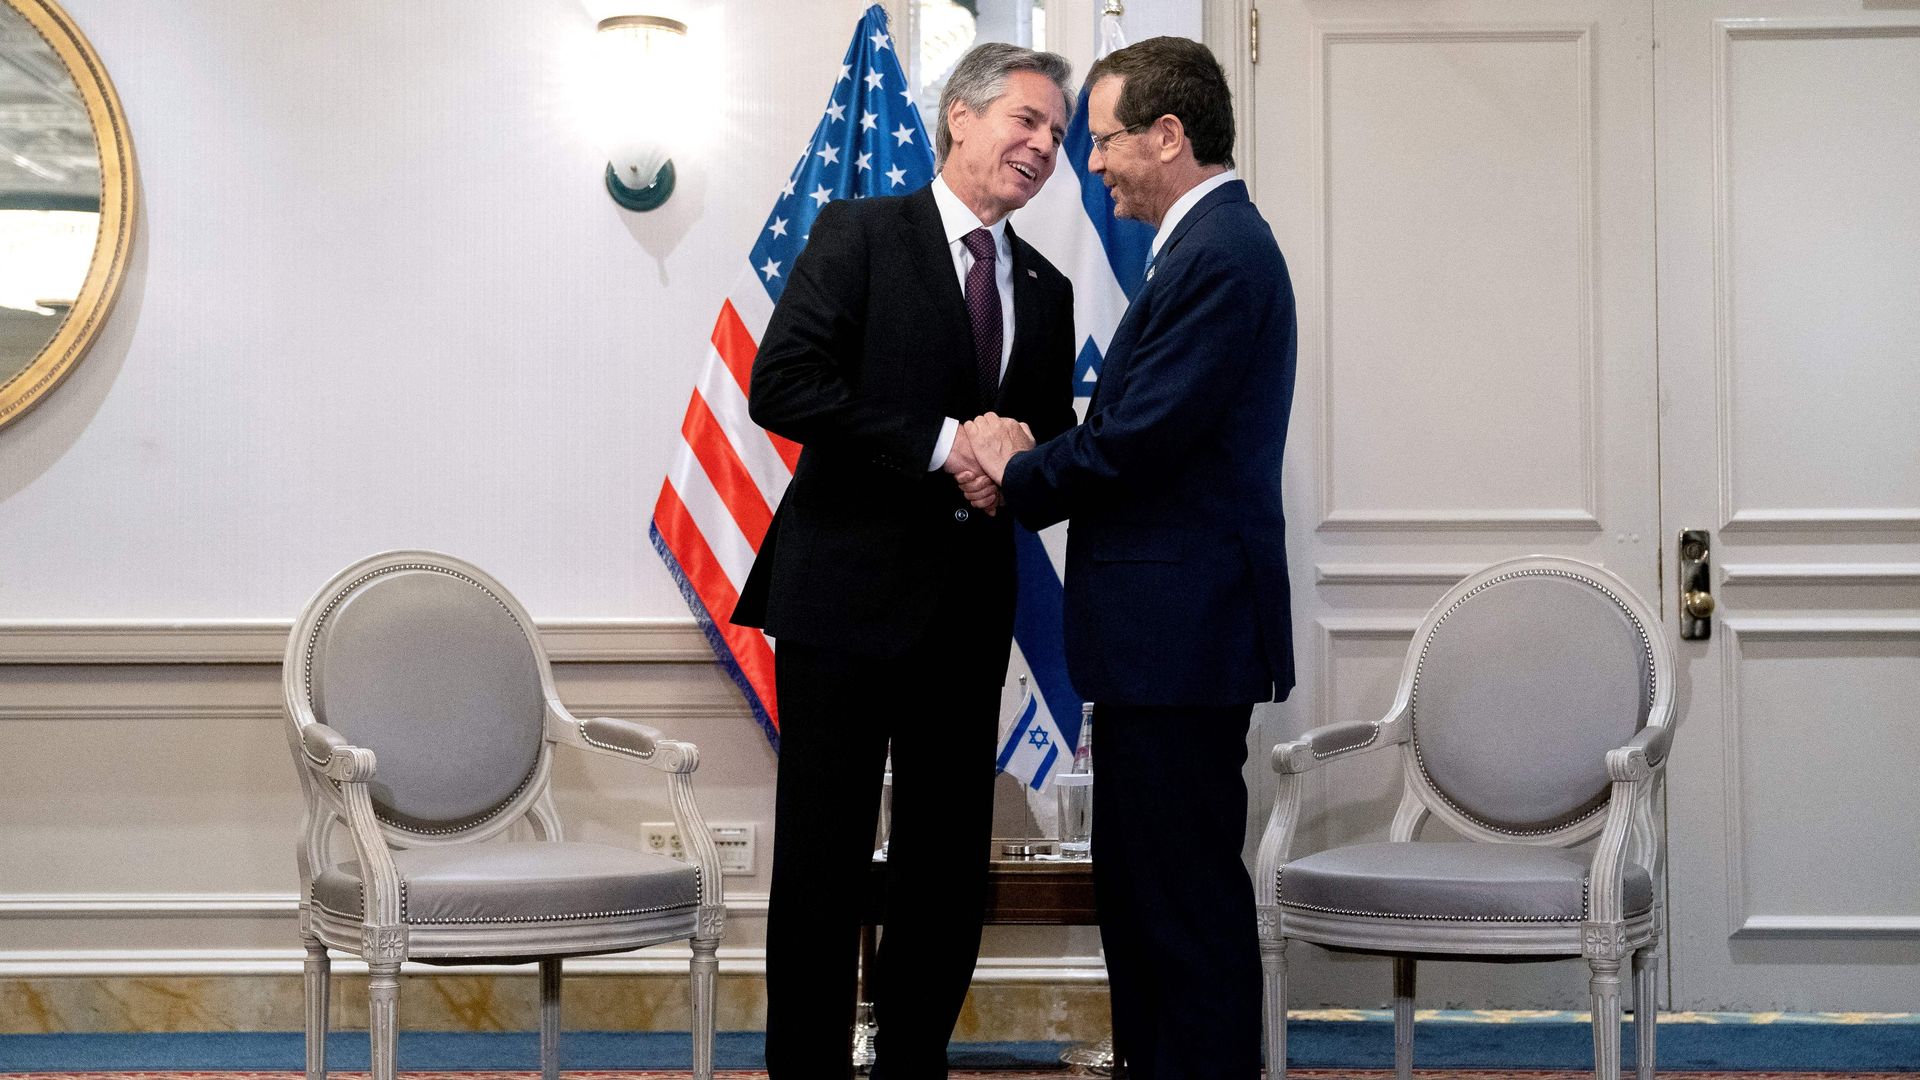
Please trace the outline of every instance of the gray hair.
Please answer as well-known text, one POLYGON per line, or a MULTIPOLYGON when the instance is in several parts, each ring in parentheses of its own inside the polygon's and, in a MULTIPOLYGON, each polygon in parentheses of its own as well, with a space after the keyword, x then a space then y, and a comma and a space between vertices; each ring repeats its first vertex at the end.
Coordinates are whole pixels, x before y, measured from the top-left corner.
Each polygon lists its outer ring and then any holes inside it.
POLYGON ((1017 71, 1032 71, 1046 76, 1059 88, 1063 101, 1063 118, 1070 120, 1074 106, 1074 95, 1070 87, 1071 63, 1059 54, 1032 50, 1005 43, 991 42, 977 46, 968 52, 955 67, 944 86, 938 106, 935 147, 938 161, 943 164, 951 147, 948 115, 954 102, 959 101, 975 114, 982 114, 1003 95, 1008 77, 1017 71))

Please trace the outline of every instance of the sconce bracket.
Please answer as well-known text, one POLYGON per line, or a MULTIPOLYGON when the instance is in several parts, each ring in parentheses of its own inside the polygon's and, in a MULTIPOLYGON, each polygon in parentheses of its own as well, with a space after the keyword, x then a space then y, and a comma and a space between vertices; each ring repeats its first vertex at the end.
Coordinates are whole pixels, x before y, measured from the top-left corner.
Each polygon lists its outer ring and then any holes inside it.
POLYGON ((650 186, 638 189, 627 186, 618 177, 613 167, 608 165, 605 175, 606 186, 613 200, 625 209, 642 212, 652 210, 664 204, 674 189, 675 171, 672 162, 668 160, 660 169, 650 186))

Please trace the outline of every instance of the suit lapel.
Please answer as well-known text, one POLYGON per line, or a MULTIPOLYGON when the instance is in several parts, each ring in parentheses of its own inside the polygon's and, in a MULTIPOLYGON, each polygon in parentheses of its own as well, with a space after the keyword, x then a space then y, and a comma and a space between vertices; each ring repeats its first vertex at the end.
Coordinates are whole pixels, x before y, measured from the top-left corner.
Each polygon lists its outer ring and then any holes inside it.
POLYGON ((1036 272, 1032 267, 1030 250, 1017 238, 1010 221, 1007 226, 1007 234, 1012 255, 1012 288, 1014 304, 1014 324, 1013 343, 1005 375, 1002 380, 1000 389, 1003 396, 1016 375, 1031 360, 1041 325, 1045 317, 1042 307, 1044 302, 1036 272))
POLYGON ((913 268, 912 278, 919 283, 929 299, 926 330, 929 351, 944 356, 941 365, 949 383, 962 376, 970 398, 973 394, 973 362, 971 325, 966 313, 964 294, 953 266, 952 256, 931 187, 916 192, 900 203, 904 227, 901 242, 906 249, 913 268))
MULTIPOLYGON (((1156 280, 1163 276, 1174 250, 1198 222, 1219 206, 1232 202, 1245 202, 1248 198, 1244 181, 1236 180, 1224 184, 1206 195, 1183 216, 1155 257, 1156 276, 1145 281, 1123 314, 1120 327, 1115 330, 1114 341, 1124 340, 1123 331, 1147 298, 1156 280)), ((1090 411, 1098 406, 1102 397, 1101 392, 1111 380, 1124 384, 1125 369, 1130 358, 1130 349, 1115 349, 1111 345, 1104 359, 1089 407, 1090 411)))

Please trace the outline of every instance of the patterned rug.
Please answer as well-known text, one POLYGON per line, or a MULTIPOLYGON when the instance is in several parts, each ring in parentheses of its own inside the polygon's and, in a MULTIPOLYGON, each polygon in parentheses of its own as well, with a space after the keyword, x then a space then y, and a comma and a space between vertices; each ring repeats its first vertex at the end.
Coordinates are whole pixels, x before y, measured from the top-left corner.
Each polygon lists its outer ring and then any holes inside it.
MULTIPOLYGON (((7 1080, 303 1080, 304 1072, 3 1072, 7 1080)), ((1663 1080, 1799 1080, 1913 1080, 1912 1072, 1664 1072, 1660 1072, 1663 1080)), ((1412 1073, 1426 1080, 1591 1080, 1593 1070, 1527 1070, 1523 1068, 1415 1068, 1412 1073)), ((692 1073, 670 1068, 642 1068, 638 1070, 571 1070, 562 1073, 569 1080, 688 1080, 692 1073)), ((1392 1080, 1393 1068, 1290 1068, 1285 1074, 1296 1080, 1392 1080)), ((539 1080, 539 1070, 489 1070, 485 1072, 400 1072, 405 1080, 539 1080)), ((1076 1080, 1090 1074, 1069 1069, 1035 1073, 1029 1070, 996 1070, 992 1072, 952 1072, 951 1080, 1076 1080)), ((767 1072, 753 1068, 720 1068, 713 1075, 728 1080, 762 1080, 767 1072)), ((329 1072, 341 1080, 369 1080, 366 1072, 337 1072, 329 1072)))

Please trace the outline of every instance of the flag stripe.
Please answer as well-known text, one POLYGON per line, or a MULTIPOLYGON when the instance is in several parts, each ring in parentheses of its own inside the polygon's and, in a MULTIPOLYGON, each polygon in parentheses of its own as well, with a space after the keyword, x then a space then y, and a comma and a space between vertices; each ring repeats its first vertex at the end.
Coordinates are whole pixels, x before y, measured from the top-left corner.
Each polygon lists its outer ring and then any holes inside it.
POLYGON ((682 433, 716 491, 746 540, 756 554, 770 524, 771 512, 764 496, 738 455, 701 394, 697 392, 691 397, 682 427, 682 433))
MULTIPOLYGON (((729 298, 723 305, 712 334, 712 344, 733 377, 744 400, 750 392, 751 367, 758 345, 729 298)), ((765 438, 771 443, 790 475, 797 466, 800 448, 798 444, 770 432, 764 432, 765 438)))
POLYGON ((756 698, 775 734, 779 726, 774 690, 773 648, 766 635, 758 629, 733 625, 729 621, 739 598, 736 589, 726 576, 687 507, 670 484, 662 488, 655 510, 654 525, 704 609, 711 632, 723 640, 749 686, 741 688, 756 698))
POLYGON ((723 434, 769 508, 777 506, 793 474, 762 430, 751 422, 747 401, 727 373, 725 365, 715 352, 710 348, 697 395, 705 400, 723 434))
POLYGON ((1057 743, 1050 745, 1045 757, 1036 770, 1033 778, 1028 785, 1034 792, 1042 791, 1050 779, 1052 769, 1059 757, 1060 753, 1057 743))
MULTIPOLYGON (((693 454, 689 452, 676 458, 667 480, 686 509, 689 518, 713 554, 712 562, 720 571, 729 587, 736 590, 746 581, 756 552, 711 483, 708 475, 693 454)), ((686 552, 676 546, 675 553, 685 560, 686 552)), ((730 615, 733 606, 729 603, 725 608, 730 615)), ((718 607, 710 600, 709 607, 718 607)), ((704 583, 696 577, 696 584, 704 583)))

